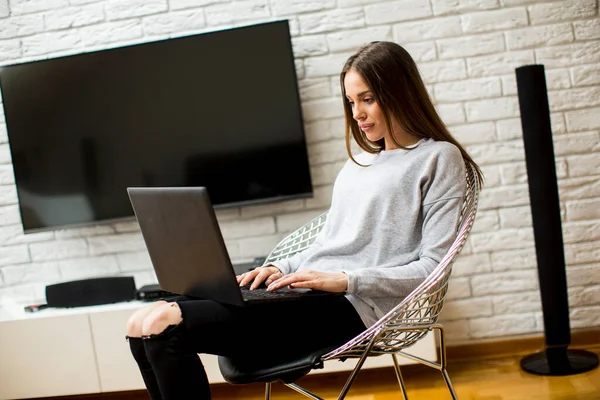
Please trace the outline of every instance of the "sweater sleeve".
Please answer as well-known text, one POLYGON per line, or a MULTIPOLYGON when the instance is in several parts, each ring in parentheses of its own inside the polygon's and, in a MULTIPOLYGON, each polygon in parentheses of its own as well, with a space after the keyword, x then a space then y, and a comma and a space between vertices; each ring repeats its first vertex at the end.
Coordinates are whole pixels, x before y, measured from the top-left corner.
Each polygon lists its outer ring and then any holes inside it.
POLYGON ((462 203, 466 188, 464 165, 460 156, 460 163, 452 162, 448 165, 444 160, 439 160, 423 188, 421 242, 418 259, 405 265, 386 265, 369 267, 357 270, 343 271, 349 276, 348 293, 370 298, 385 297, 405 297, 429 275, 442 259, 454 240, 462 203))
POLYGON ((406 265, 373 267, 350 271, 345 271, 349 278, 348 293, 371 298, 382 297, 405 297, 428 276, 442 259, 445 253, 450 247, 456 234, 456 225, 462 200, 460 197, 441 200, 424 208, 425 220, 423 226, 423 237, 419 259, 406 265))

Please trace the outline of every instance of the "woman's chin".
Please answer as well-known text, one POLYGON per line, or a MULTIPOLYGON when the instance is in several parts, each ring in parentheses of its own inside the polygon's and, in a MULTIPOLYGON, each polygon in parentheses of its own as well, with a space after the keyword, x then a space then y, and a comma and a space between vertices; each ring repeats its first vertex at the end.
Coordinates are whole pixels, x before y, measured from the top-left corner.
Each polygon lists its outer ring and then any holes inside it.
POLYGON ((366 138, 371 142, 376 142, 382 139, 384 137, 381 135, 370 133, 365 132, 366 138))

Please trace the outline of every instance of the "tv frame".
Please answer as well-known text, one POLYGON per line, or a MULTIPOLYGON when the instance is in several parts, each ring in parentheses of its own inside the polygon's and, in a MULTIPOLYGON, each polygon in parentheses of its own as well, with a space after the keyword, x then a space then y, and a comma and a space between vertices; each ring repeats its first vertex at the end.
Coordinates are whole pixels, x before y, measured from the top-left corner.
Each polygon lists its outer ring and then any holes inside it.
MULTIPOLYGON (((267 205, 290 200, 314 198, 314 185, 308 151, 308 146, 299 85, 297 69, 295 67, 295 59, 289 26, 289 19, 280 19, 244 25, 240 25, 221 29, 209 30, 177 36, 171 36, 167 38, 119 45, 86 51, 85 50, 75 53, 61 53, 56 56, 37 58, 22 59, 17 62, 9 62, 0 63, 0 68, 10 67, 89 54, 124 48, 134 47, 152 43, 161 42, 193 36, 215 33, 280 23, 286 23, 289 40, 289 55, 292 66, 292 73, 296 86, 295 95, 298 106, 299 125, 306 154, 306 166, 311 190, 307 192, 300 192, 295 194, 266 197, 258 199, 247 200, 213 204, 214 210, 225 210, 247 206, 267 205)), ((36 228, 25 228, 22 217, 23 213, 17 180, 14 171, 14 164, 10 163, 13 168, 14 184, 17 194, 21 225, 24 234, 36 233, 69 229, 88 228, 113 224, 134 222, 136 218, 132 210, 132 215, 110 218, 106 218, 95 220, 36 228)), ((4 111, 4 119, 9 141, 9 147, 12 158, 14 150, 10 146, 10 138, 8 117, 4 111)), ((3 98, 2 103, 2 109, 5 103, 3 98)), ((0 77, 0 93, 2 86, 0 77)), ((190 185, 178 185, 185 187, 190 185)))

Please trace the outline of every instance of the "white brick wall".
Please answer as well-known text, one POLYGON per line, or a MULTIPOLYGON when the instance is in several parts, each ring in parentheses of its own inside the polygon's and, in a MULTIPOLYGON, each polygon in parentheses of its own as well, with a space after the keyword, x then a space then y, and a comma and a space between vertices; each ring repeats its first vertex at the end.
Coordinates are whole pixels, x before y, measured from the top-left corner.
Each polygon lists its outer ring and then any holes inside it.
MULTIPOLYGON (((362 44, 372 40, 393 40, 405 46, 415 59, 444 122, 483 167, 488 183, 481 197, 480 213, 472 235, 456 264, 443 317, 451 343, 520 334, 542 333, 543 327, 514 67, 540 62, 546 66, 561 204, 572 327, 600 327, 600 19, 596 0, 215 0, 0 0, 0 63, 4 64, 31 59, 51 57, 284 18, 290 18, 315 194, 315 198, 217 211, 230 254, 240 261, 263 255, 292 229, 328 208, 333 180, 346 159, 338 74, 347 57, 362 44)), ((136 222, 124 222, 22 235, 3 112, 0 107, 0 301, 27 303, 43 301, 45 284, 103 275, 133 275, 139 286, 156 280, 136 222)))

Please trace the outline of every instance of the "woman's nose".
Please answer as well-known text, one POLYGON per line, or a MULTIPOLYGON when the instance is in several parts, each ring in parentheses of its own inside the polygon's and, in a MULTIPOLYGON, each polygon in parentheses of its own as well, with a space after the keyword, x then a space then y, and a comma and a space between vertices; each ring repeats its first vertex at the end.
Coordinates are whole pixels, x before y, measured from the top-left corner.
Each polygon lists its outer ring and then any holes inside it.
POLYGON ((364 113, 362 109, 358 106, 355 106, 353 110, 353 117, 355 120, 359 120, 364 119, 364 113))

